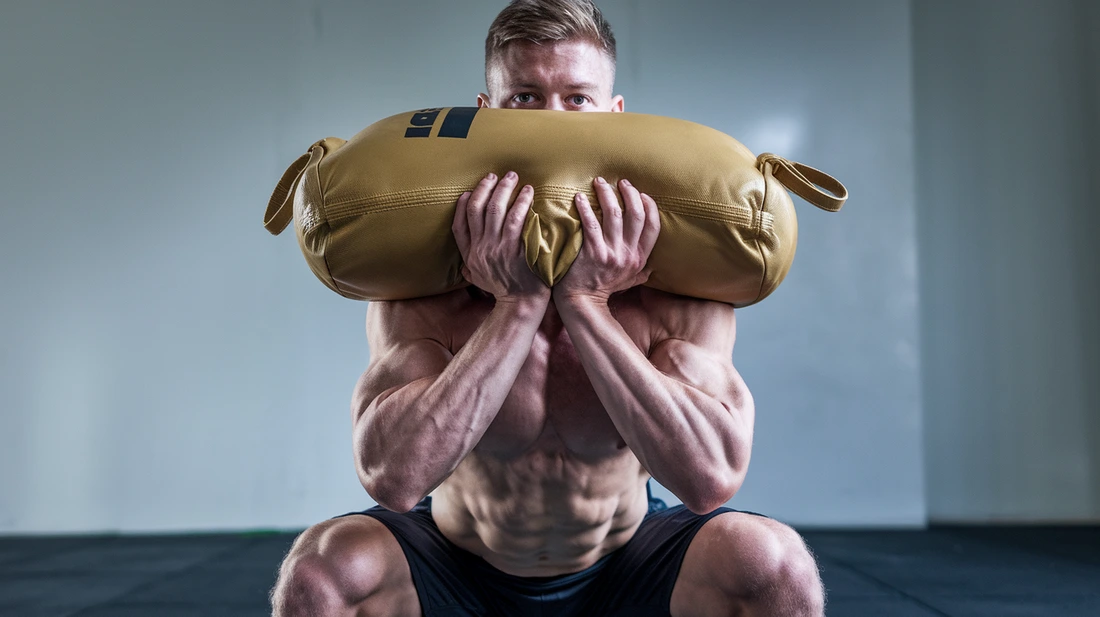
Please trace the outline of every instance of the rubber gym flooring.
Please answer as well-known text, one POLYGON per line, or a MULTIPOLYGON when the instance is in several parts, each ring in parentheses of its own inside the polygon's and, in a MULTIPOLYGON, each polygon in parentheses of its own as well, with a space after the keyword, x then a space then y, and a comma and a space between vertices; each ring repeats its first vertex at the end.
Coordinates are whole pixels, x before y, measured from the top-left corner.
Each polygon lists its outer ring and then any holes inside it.
MULTIPOLYGON (((818 558, 828 594, 827 614, 831 617, 858 616, 907 617, 1021 617, 1025 616, 1100 617, 1100 527, 937 527, 924 531, 803 531, 818 558)), ((276 570, 295 533, 151 536, 0 537, 0 615, 16 617, 175 617, 180 616, 235 617, 270 615, 266 596, 274 581, 276 570)))

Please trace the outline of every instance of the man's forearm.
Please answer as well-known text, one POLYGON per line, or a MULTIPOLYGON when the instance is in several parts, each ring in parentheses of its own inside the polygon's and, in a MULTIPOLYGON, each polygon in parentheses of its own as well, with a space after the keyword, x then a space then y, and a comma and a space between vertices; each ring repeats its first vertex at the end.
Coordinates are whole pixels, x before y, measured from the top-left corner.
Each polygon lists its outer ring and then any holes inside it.
POLYGON ((583 296, 556 300, 556 305, 592 385, 620 434, 651 475, 678 496, 693 511, 709 511, 726 501, 739 486, 747 463, 748 431, 737 413, 712 396, 660 372, 639 349, 611 313, 605 301, 583 296))
POLYGON ((356 424, 356 451, 364 484, 379 503, 393 510, 407 510, 442 482, 478 443, 498 413, 528 355, 547 303, 546 299, 526 298, 521 300, 499 301, 475 332, 439 375, 418 380, 371 402, 356 424))

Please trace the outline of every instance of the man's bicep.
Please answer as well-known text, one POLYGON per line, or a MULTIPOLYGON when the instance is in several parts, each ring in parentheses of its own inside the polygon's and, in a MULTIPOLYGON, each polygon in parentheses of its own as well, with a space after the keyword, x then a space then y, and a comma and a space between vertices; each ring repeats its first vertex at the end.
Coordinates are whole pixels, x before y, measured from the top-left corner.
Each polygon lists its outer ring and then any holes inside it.
POLYGON ((667 328, 666 335, 651 348, 648 360, 661 372, 711 396, 734 408, 739 408, 752 403, 747 387, 731 361, 736 337, 736 323, 732 306, 713 302, 684 299, 668 307, 670 313, 663 321, 667 328))
POLYGON ((745 385, 732 362, 732 355, 725 356, 714 350, 684 339, 670 338, 662 341, 654 346, 649 356, 650 361, 661 373, 701 391, 724 402, 736 402, 731 399, 738 398, 745 385))
POLYGON ((394 392, 419 380, 433 379, 443 372, 452 357, 449 351, 438 342, 430 339, 419 339, 393 347, 382 357, 373 361, 358 382, 356 389, 357 407, 361 411, 377 399, 384 399, 394 392))
POLYGON ((657 370, 718 402, 728 413, 733 425, 740 426, 744 444, 750 444, 755 420, 755 404, 749 389, 732 362, 732 353, 728 356, 718 355, 712 350, 681 339, 668 339, 655 346, 649 360, 657 370))

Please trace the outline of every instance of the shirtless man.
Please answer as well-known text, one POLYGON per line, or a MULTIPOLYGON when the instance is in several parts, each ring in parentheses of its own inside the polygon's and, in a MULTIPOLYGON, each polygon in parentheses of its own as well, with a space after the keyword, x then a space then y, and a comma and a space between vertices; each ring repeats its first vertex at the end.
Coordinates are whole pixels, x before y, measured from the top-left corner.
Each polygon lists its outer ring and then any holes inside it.
MULTIPOLYGON (((797 532, 769 518, 721 507, 740 488, 749 462, 754 416, 753 399, 731 362, 736 327, 733 307, 638 287, 660 226, 655 203, 625 180, 594 183, 603 223, 581 193, 575 202, 583 223, 583 249, 562 281, 550 290, 527 268, 519 236, 533 191, 512 173, 490 175, 458 200, 453 228, 472 287, 430 298, 370 304, 366 321, 372 362, 355 388, 352 404, 355 460, 363 487, 382 506, 319 523, 301 534, 282 566, 272 598, 275 616, 518 616, 533 615, 714 617, 737 615, 814 616, 823 614, 823 592, 815 563, 797 532), (669 508, 647 494, 650 476, 669 488, 685 505, 669 508)), ((496 18, 487 41, 487 91, 477 98, 480 107, 623 112, 623 97, 613 95, 615 47, 610 27, 589 0, 515 0, 496 18)))

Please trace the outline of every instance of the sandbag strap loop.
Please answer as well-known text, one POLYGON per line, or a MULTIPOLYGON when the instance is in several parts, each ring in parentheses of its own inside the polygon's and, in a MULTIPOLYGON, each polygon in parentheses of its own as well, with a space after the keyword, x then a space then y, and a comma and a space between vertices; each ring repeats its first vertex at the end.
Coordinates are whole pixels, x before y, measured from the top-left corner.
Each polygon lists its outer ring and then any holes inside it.
POLYGON ((294 161, 283 174, 273 192, 271 196, 265 213, 264 226, 272 235, 280 235, 293 219, 293 204, 294 194, 305 171, 308 167, 317 165, 324 156, 327 149, 334 149, 345 142, 336 138, 327 138, 314 143, 307 152, 294 161))
POLYGON ((838 180, 821 171, 797 162, 790 161, 770 153, 763 153, 757 157, 757 167, 763 174, 769 166, 773 176, 788 189, 819 208, 831 212, 838 212, 849 196, 847 190, 838 180))

